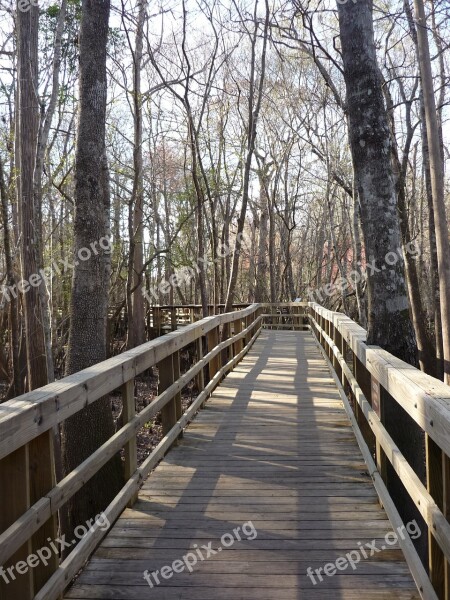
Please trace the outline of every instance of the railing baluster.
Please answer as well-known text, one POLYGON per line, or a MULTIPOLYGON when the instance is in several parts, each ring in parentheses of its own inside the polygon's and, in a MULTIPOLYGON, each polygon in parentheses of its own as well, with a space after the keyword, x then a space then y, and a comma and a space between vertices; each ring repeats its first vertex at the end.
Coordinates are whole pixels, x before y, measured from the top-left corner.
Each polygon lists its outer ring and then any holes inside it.
MULTIPOLYGON (((0 531, 4 530, 19 518, 30 506, 29 468, 28 445, 24 445, 0 461, 0 488, 2 492, 0 499, 0 531)), ((33 582, 33 569, 28 569, 26 573, 18 576, 14 572, 14 579, 6 570, 20 561, 25 561, 31 553, 31 538, 27 543, 17 550, 3 566, 6 573, 5 578, 0 576, 0 598, 11 600, 30 600, 34 597, 33 582)))
MULTIPOLYGON (((171 354, 158 363, 159 377, 158 394, 160 394, 174 383, 173 355, 171 354)), ((173 398, 161 409, 162 429, 163 435, 166 435, 175 424, 177 420, 177 415, 175 398, 173 398)))
MULTIPOLYGON (((207 338, 208 352, 212 350, 218 345, 219 341, 219 334, 218 327, 216 327, 207 334, 207 338)), ((211 380, 220 369, 220 353, 219 353, 209 361, 209 380, 211 380)))
MULTIPOLYGON (((123 425, 124 425, 133 419, 136 413, 134 389, 134 379, 133 379, 126 382, 122 387, 122 403, 123 425)), ((124 448, 124 473, 126 482, 131 477, 137 468, 137 443, 136 436, 133 436, 127 443, 124 448)), ((138 497, 136 493, 129 501, 128 506, 132 507, 138 497)))
MULTIPOLYGON (((173 360, 173 376, 175 382, 180 378, 180 353, 181 352, 177 351, 172 354, 173 360)), ((176 413, 176 420, 180 419, 182 415, 182 399, 181 390, 176 393, 174 398, 176 413)), ((183 432, 180 432, 179 439, 183 438, 183 432)))

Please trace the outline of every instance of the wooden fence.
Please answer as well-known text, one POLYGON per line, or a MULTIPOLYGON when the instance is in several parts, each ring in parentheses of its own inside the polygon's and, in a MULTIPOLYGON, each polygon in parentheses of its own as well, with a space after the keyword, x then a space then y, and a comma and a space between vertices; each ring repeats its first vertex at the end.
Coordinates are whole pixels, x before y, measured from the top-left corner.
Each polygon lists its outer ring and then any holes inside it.
POLYGON ((132 504, 142 482, 166 453, 227 372, 246 354, 261 330, 263 318, 261 305, 255 304, 231 313, 208 317, 80 372, 0 405, 0 532, 0 560, 5 576, 0 572, 0 597, 10 600, 52 600, 59 597, 107 532, 98 527, 92 527, 60 565, 58 555, 53 554, 45 566, 42 561, 31 559, 36 564, 28 569, 26 560, 43 546, 48 546, 58 535, 57 515, 71 497, 104 465, 123 448, 125 457, 124 466, 126 483, 104 512, 104 518, 113 523, 128 504, 132 504), (84 407, 117 390, 121 390, 123 406, 123 426, 93 454, 59 482, 54 481, 53 429, 84 407), (142 464, 137 466, 136 435, 139 429, 161 412, 164 437, 142 464), (159 386, 157 398, 136 415, 133 379, 155 365, 159 367, 159 386), (197 361, 180 377, 179 358, 181 349, 193 344, 197 347, 197 361), (181 390, 195 378, 200 392, 185 413, 181 412, 181 390), (234 332, 220 341, 223 330, 234 332), (16 571, 7 571, 14 564, 16 571))
POLYGON ((315 303, 309 303, 309 319, 312 330, 334 370, 338 386, 352 402, 352 415, 358 439, 376 489, 392 524, 400 526, 408 521, 406 515, 417 515, 424 528, 425 556, 420 560, 409 539, 402 546, 416 582, 424 597, 449 600, 450 596, 450 460, 450 387, 406 363, 379 347, 366 345, 366 331, 343 314, 327 310, 315 303), (408 441, 414 441, 413 447, 408 448, 408 441), (422 448, 416 441, 423 440, 422 448))
POLYGON ((408 514, 417 514, 427 533, 427 565, 423 565, 409 537, 399 540, 418 587, 426 599, 450 600, 450 460, 450 388, 378 347, 366 345, 366 331, 343 314, 329 311, 314 303, 287 303, 283 304, 254 304, 230 313, 207 317, 85 370, 0 405, 0 563, 8 576, 8 566, 15 564, 18 573, 7 583, 0 570, 0 598, 11 600, 52 600, 59 597, 107 532, 100 528, 91 528, 61 564, 56 553, 45 565, 40 562, 25 571, 27 558, 58 535, 57 515, 71 497, 120 450, 124 449, 125 486, 104 511, 105 518, 112 524, 127 505, 132 505, 142 482, 170 448, 225 375, 247 352, 263 327, 274 329, 311 330, 329 363, 379 497, 394 527, 401 527, 408 514), (55 428, 82 408, 120 388, 123 406, 123 425, 111 438, 61 481, 56 483, 52 442, 55 428), (161 413, 164 437, 141 465, 137 464, 136 436, 139 428, 161 413), (158 397, 138 413, 135 409, 134 379, 156 364, 159 371, 158 397), (416 429, 423 437, 423 455, 413 456, 393 420, 393 406, 401 410, 406 438, 416 429), (199 394, 182 415, 181 390, 195 378, 199 394), (180 376, 180 350, 195 345, 196 361, 180 376), (411 501, 412 509, 394 502, 399 480, 411 501), (426 467, 423 475, 417 467, 422 463, 426 467))

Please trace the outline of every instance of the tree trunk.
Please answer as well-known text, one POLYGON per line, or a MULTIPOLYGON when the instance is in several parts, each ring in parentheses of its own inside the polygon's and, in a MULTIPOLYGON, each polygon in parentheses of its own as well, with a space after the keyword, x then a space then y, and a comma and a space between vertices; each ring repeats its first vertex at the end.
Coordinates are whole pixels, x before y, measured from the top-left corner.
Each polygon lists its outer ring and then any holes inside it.
MULTIPOLYGON (((398 257, 401 242, 400 227, 397 212, 397 200, 391 158, 391 140, 377 63, 373 29, 373 0, 359 0, 355 3, 338 4, 339 21, 347 99, 350 144, 361 209, 361 218, 367 261, 368 319, 367 343, 378 345, 400 358, 412 364, 417 364, 415 337, 409 311, 403 262, 398 257)), ((422 481, 425 477, 423 432, 399 405, 386 396, 383 402, 383 414, 385 427, 422 481)), ((399 509, 404 522, 422 518, 392 468, 388 463, 386 480, 389 491, 399 509)), ((424 561, 427 554, 426 539, 417 540, 416 549, 424 561)))
MULTIPOLYGON (((20 329, 18 315, 18 299, 11 293, 9 302, 11 353, 12 358, 13 380, 11 388, 8 396, 17 396, 23 394, 23 378, 21 373, 19 357, 20 347, 20 329)), ((3 227, 4 250, 5 254, 6 276, 6 283, 8 287, 14 286, 15 282, 14 270, 11 251, 11 243, 9 226, 8 221, 8 200, 2 160, 0 156, 0 192, 1 212, 3 227)))
MULTIPOLYGON (((108 234, 109 204, 109 179, 105 148, 105 125, 107 90, 106 67, 106 51, 110 5, 108 0, 84 0, 82 7, 82 16, 79 40, 80 58, 80 106, 75 165, 75 218, 74 225, 75 247, 75 267, 72 284, 72 295, 70 309, 70 328, 66 375, 74 373, 106 359, 106 335, 110 265, 108 250, 104 250, 98 243, 89 260, 80 261, 92 244, 98 242, 108 234)), ((66 474, 70 472, 115 433, 110 401, 107 397, 97 401, 65 421, 63 428, 63 461, 66 474)), ((69 523, 70 531, 105 508, 118 491, 122 483, 120 459, 115 457, 97 473, 69 503, 69 523)))
POLYGON ((127 284, 127 297, 129 321, 127 347, 132 348, 145 342, 145 321, 144 298, 142 293, 144 260, 143 253, 143 211, 144 195, 143 172, 143 155, 142 148, 143 136, 142 113, 141 76, 143 46, 143 30, 146 17, 146 0, 139 0, 138 19, 136 31, 136 39, 133 64, 133 78, 134 82, 133 97, 134 119, 134 138, 133 159, 134 173, 132 195, 130 203, 130 245, 129 268, 127 284))
POLYGON ((267 301, 267 285, 269 278, 269 273, 267 256, 268 252, 268 232, 269 218, 268 195, 268 184, 265 164, 263 165, 258 172, 260 184, 260 204, 259 227, 259 238, 257 258, 256 273, 255 302, 261 303, 267 301))
MULTIPOLYGON (((38 98, 36 92, 38 85, 38 8, 32 7, 28 12, 18 11, 18 102, 19 112, 17 122, 18 158, 19 181, 18 194, 20 210, 22 279, 29 281, 30 276, 39 272, 38 248, 40 248, 39 229, 38 225, 40 218, 36 213, 34 201, 33 178, 35 167, 39 120, 38 98)), ((27 359, 27 389, 31 390, 46 385, 48 381, 47 375, 46 351, 39 288, 28 285, 23 297, 25 321, 27 359)))
POLYGON ((410 363, 416 364, 416 348, 414 332, 410 318, 403 264, 397 259, 393 264, 392 253, 397 253, 401 241, 394 180, 390 159, 391 147, 387 116, 380 83, 374 43, 371 0, 362 0, 357 3, 338 4, 339 21, 347 99, 350 143, 361 209, 362 224, 368 267, 368 343, 378 345, 410 363))
POLYGON ((438 267, 443 349, 444 371, 444 381, 450 385, 450 246, 448 236, 448 226, 444 198, 444 174, 439 132, 438 120, 433 85, 433 80, 424 6, 422 0, 414 0, 417 29, 417 47, 421 78, 429 152, 431 179, 438 267))

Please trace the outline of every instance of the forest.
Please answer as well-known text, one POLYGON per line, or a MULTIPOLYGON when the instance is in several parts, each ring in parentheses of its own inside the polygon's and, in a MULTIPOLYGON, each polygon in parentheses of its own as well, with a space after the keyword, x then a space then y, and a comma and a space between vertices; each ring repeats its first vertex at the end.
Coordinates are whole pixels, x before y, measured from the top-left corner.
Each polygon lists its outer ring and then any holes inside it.
POLYGON ((146 313, 150 305, 201 304, 205 316, 209 305, 302 300, 314 301, 357 319, 376 343, 403 357, 417 355, 422 369, 442 380, 450 355, 450 271, 446 207, 449 197, 445 166, 450 157, 448 144, 449 10, 446 0, 386 2, 372 6, 371 2, 254 2, 187 1, 150 5, 146 2, 102 4, 65 0, 57 4, 20 1, 18 6, 1 5, 0 94, 0 145, 1 235, 0 374, 4 399, 16 396, 146 340, 146 313), (396 317, 409 306, 405 319, 396 317))
MULTIPOLYGON (((432 585, 447 600, 450 587, 449 551, 450 487, 448 388, 450 381, 450 252, 448 213, 450 206, 450 3, 446 0, 41 0, 0 1, 0 487, 8 486, 21 501, 0 500, 0 553, 7 560, 27 540, 34 548, 64 531, 69 535, 107 506, 112 521, 136 500, 140 485, 220 383, 254 344, 267 318, 269 329, 308 329, 308 337, 271 337, 275 355, 265 357, 287 369, 295 351, 309 378, 298 384, 317 400, 310 357, 313 333, 330 367, 345 408, 349 402, 367 444, 368 470, 381 476, 405 522, 419 516, 430 530, 415 546, 425 565, 428 547, 432 585), (286 344, 286 356, 277 363, 278 344, 286 344), (411 473, 394 457, 405 454, 411 473)), ((63 548, 56 563, 19 582, 13 598, 29 598, 32 586, 39 600, 58 596, 83 564, 75 559, 66 575, 63 548)), ((407 560, 417 585, 424 578, 407 560)))

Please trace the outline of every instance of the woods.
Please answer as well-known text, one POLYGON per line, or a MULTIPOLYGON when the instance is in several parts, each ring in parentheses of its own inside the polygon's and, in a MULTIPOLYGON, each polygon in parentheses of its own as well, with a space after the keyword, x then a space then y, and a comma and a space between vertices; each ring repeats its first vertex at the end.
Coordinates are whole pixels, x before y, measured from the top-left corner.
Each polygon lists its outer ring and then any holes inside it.
MULTIPOLYGON (((232 312, 234 304, 311 302, 344 314, 368 331, 364 344, 377 346, 448 385, 450 381, 450 253, 448 228, 450 139, 449 111, 450 7, 446 0, 399 0, 378 5, 369 0, 330 1, 210 0, 150 3, 145 0, 71 0, 32 2, 19 1, 0 5, 0 403, 5 402, 96 365, 127 350, 143 354, 142 345, 178 325, 175 316, 163 332, 158 306, 199 305, 198 317, 232 312)), ((28 505, 34 504, 110 440, 134 415, 138 384, 130 377, 121 381, 127 401, 117 410, 111 395, 96 398, 28 443, 25 467, 38 470, 40 460, 56 463, 29 494, 28 505)), ((112 453, 59 513, 59 527, 68 533, 110 504, 131 474, 128 442, 126 454, 112 453)), ((383 424, 409 458, 418 476, 424 480, 424 431, 406 429, 410 416, 399 404, 391 412, 386 403, 383 424)), ((138 372, 153 395, 168 388, 184 373, 180 348, 138 372)), ((190 368, 221 343, 240 333, 249 322, 224 318, 208 336, 199 334, 185 351, 190 368)), ((195 379, 198 391, 219 372, 219 358, 195 379)), ((242 339, 221 347, 221 362, 238 355, 242 339)), ((56 519, 47 518, 41 535, 55 536, 56 519)), ((181 387, 171 414, 181 418, 181 387)))

